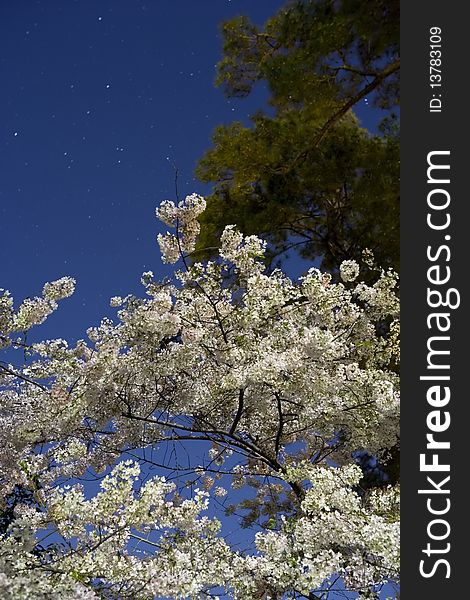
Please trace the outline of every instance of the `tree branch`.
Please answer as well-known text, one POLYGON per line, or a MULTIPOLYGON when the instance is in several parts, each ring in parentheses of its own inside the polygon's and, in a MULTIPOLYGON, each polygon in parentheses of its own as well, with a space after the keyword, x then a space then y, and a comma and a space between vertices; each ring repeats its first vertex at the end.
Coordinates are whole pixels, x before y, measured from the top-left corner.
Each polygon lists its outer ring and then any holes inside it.
POLYGON ((238 403, 238 407, 236 415, 231 427, 229 431, 229 435, 233 435, 240 420, 242 416, 244 405, 244 389, 240 389, 239 392, 238 403))
POLYGON ((333 125, 339 120, 356 104, 362 99, 368 95, 373 91, 387 78, 396 72, 400 69, 400 61, 397 60, 386 68, 384 71, 376 75, 373 81, 363 88, 359 93, 354 96, 347 102, 335 113, 327 121, 314 139, 313 147, 318 146, 333 125))
POLYGON ((279 424, 276 436, 275 445, 275 454, 277 458, 279 451, 280 445, 284 424, 284 417, 282 411, 282 407, 280 395, 275 391, 275 395, 277 403, 277 407, 279 418, 279 424))
POLYGON ((400 62, 398 59, 381 72, 375 76, 372 82, 371 82, 351 98, 330 117, 320 129, 314 138, 310 147, 298 155, 294 159, 287 169, 275 169, 276 171, 284 173, 288 172, 297 164, 304 161, 308 156, 309 152, 313 149, 319 146, 331 128, 356 104, 362 99, 368 95, 373 91, 387 78, 396 72, 400 69, 400 62))
POLYGON ((46 387, 43 386, 37 382, 27 377, 8 368, 1 364, 0 363, 0 368, 5 372, 22 380, 38 387, 43 391, 48 391, 46 387))

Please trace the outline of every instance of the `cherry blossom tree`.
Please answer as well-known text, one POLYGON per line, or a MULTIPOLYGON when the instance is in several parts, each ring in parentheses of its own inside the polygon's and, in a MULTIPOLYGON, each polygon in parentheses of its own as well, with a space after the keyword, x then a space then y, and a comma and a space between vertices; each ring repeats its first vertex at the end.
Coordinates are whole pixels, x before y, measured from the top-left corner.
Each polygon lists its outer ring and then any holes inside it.
POLYGON ((399 422, 397 277, 392 271, 380 272, 374 285, 360 283, 360 265, 350 260, 341 265, 342 283, 332 283, 329 276, 314 268, 296 282, 279 270, 268 274, 264 268, 265 242, 254 236, 243 237, 233 225, 224 228, 218 260, 198 263, 194 251, 205 199, 195 194, 178 203, 162 202, 156 215, 172 230, 157 237, 164 263, 180 263, 171 279, 159 282, 150 271, 142 275, 145 297, 114 297, 110 303, 117 308, 116 322, 105 319, 71 348, 62 338, 27 345, 24 333, 43 322, 74 289, 74 280, 66 277, 45 285, 42 295, 16 306, 6 290, 0 297, 0 344, 9 362, 0 362, 1 426, 0 480, 3 502, 0 524, 0 596, 13 599, 51 598, 72 599, 234 598, 239 600, 326 599, 339 589, 354 592, 350 597, 375 598, 387 581, 397 581, 399 560, 398 486, 361 488, 362 472, 355 457, 362 451, 381 457, 397 444, 399 422), (257 529, 252 546, 247 551, 229 543, 214 509, 222 505, 227 513, 243 513, 243 524, 257 529), (101 477, 100 490, 92 495, 80 479, 91 474, 101 477), (159 467, 158 476, 149 476, 148 464, 159 467), (185 454, 184 464, 174 449, 177 443, 185 454))

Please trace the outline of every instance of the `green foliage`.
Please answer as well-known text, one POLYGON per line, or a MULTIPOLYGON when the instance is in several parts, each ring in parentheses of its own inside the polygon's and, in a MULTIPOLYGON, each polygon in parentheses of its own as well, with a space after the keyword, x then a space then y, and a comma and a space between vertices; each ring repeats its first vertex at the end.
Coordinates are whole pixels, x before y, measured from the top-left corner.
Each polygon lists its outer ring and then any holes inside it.
POLYGON ((224 52, 216 79, 228 96, 247 96, 257 81, 265 81, 270 91, 270 114, 259 112, 252 117, 252 127, 245 127, 239 122, 216 128, 212 147, 199 162, 196 173, 203 182, 213 182, 214 190, 202 219, 203 225, 198 250, 215 247, 224 225, 234 223, 245 233, 265 235, 271 243, 271 259, 280 257, 293 245, 305 258, 322 260, 322 266, 334 272, 344 259, 360 259, 362 249, 372 249, 378 265, 398 267, 399 146, 397 128, 392 111, 398 100, 398 7, 396 2, 344 0, 340 2, 306 0, 292 3, 275 15, 259 30, 244 16, 223 24, 224 52), (383 125, 381 135, 372 135, 360 126, 351 109, 366 96, 389 111, 389 118, 383 125))
MULTIPOLYGON (((249 94, 255 81, 266 80, 272 93, 272 103, 279 106, 316 102, 319 111, 333 108, 347 98, 352 98, 362 90, 365 82, 396 73, 398 65, 399 3, 395 0, 340 0, 302 0, 290 2, 267 22, 262 32, 243 15, 223 23, 224 55, 218 66, 217 84, 223 86, 226 95, 242 97, 249 94)), ((396 77, 390 77, 385 85, 377 81, 381 93, 377 100, 386 108, 398 102, 398 82, 396 77)))

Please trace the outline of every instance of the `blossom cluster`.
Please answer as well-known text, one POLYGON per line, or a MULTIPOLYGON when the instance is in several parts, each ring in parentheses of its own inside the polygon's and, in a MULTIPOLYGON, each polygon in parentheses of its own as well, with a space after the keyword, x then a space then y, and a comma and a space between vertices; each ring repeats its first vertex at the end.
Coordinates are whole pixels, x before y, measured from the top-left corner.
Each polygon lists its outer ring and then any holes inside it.
MULTIPOLYGON (((88 339, 71 346, 59 339, 27 346, 28 359, 22 367, 0 367, 1 425, 0 482, 8 521, 0 540, 0 594, 6 598, 48 598, 54 589, 63 598, 198 598, 221 593, 240 600, 273 599, 324 590, 328 579, 341 576, 344 586, 368 596, 386 581, 398 578, 398 487, 361 491, 361 471, 353 458, 359 451, 384 458, 399 442, 398 317, 397 276, 385 270, 371 286, 360 281, 358 264, 346 260, 341 269, 342 283, 313 267, 296 282, 279 270, 268 273, 264 267, 265 242, 254 236, 244 236, 231 225, 224 230, 218 259, 204 263, 185 261, 195 244, 205 200, 194 194, 178 205, 165 201, 156 214, 177 233, 159 237, 164 262, 174 262, 182 256, 185 267, 170 281, 156 282, 151 271, 142 276, 146 297, 112 298, 118 316, 88 330, 88 339), (203 514, 210 503, 236 512, 239 495, 249 486, 253 490, 240 505, 246 524, 262 524, 251 552, 229 547, 217 520, 203 514), (122 461, 125 452, 144 463, 150 450, 162 456, 161 468, 179 476, 176 485, 159 476, 145 481, 137 463, 122 461), (91 499, 79 484, 64 488, 63 479, 106 473, 99 492, 91 499), (191 462, 191 444, 208 450, 203 462, 191 462), (183 467, 174 448, 176 442, 184 442, 189 456, 183 467)), ((42 322, 73 289, 74 280, 65 278, 44 286, 42 297, 26 301, 17 308, 6 291, 0 298, 1 344, 26 349, 12 336, 42 322)))
POLYGON ((43 293, 41 297, 28 298, 24 300, 17 310, 14 310, 13 301, 8 291, 0 289, 0 335, 4 345, 9 335, 15 332, 26 332, 34 326, 41 324, 45 321, 50 314, 56 310, 58 306, 57 302, 72 295, 75 288, 75 280, 70 277, 64 277, 60 279, 46 284, 44 284, 43 293))
POLYGON ((180 257, 182 253, 189 253, 194 250, 200 228, 197 218, 205 209, 206 203, 204 198, 196 194, 192 194, 176 205, 171 201, 165 201, 156 209, 156 216, 165 224, 176 229, 176 234, 168 233, 157 235, 157 240, 161 250, 163 262, 170 263, 175 263, 180 257))

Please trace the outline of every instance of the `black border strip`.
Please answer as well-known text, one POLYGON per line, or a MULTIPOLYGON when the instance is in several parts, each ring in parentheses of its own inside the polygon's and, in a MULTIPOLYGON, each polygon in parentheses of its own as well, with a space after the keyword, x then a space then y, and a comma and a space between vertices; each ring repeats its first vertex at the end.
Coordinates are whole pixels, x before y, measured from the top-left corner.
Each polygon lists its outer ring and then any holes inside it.
POLYGON ((468 73, 466 43, 470 38, 467 3, 406 0, 401 5, 402 86, 401 193, 402 212, 401 221, 402 407, 401 427, 402 449, 402 599, 432 600, 469 597, 466 542, 470 505, 466 483, 470 483, 470 475, 464 467, 469 436, 465 407, 470 400, 464 375, 470 368, 466 339, 470 329, 466 315, 469 288, 466 262, 470 252, 466 242, 469 237, 466 215, 470 197, 464 186, 468 169, 467 164, 467 101, 464 90, 468 73), (447 169, 428 168, 430 163, 451 166, 447 169), (432 58, 440 58, 441 63, 429 63, 432 58))

